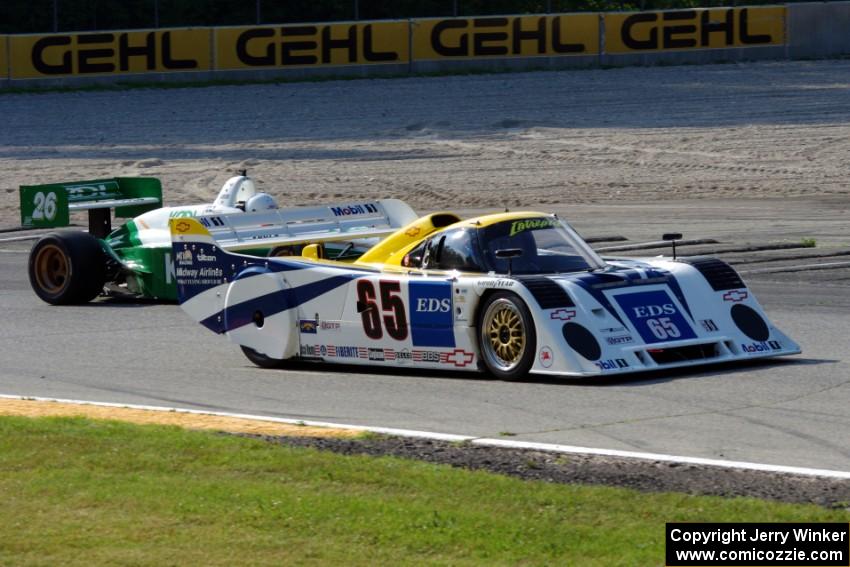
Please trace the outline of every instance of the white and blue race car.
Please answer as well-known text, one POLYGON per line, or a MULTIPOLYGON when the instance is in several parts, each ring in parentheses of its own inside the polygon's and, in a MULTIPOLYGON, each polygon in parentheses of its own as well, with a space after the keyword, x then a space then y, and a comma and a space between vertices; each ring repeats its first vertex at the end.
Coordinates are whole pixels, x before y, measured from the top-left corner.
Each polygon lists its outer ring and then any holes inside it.
POLYGON ((383 239, 351 264, 321 258, 318 244, 307 246, 298 257, 258 258, 223 251, 197 218, 170 220, 178 295, 182 308, 199 323, 237 343, 252 362, 263 367, 285 366, 286 361, 298 359, 350 364, 489 372, 501 379, 520 379, 528 375, 591 376, 683 367, 799 353, 801 348, 772 324, 739 275, 723 261, 709 258, 605 261, 592 250, 569 225, 554 215, 534 212, 514 212, 462 220, 451 212, 424 216, 383 239))

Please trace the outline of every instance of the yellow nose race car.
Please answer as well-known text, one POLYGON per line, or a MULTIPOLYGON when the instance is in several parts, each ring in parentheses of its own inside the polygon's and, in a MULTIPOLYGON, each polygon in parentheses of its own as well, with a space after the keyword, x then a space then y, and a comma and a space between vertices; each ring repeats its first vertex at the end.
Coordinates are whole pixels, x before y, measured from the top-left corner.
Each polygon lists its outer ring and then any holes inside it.
POLYGON ((313 246, 306 246, 299 257, 257 258, 225 252, 196 218, 170 220, 178 298, 183 309, 199 323, 237 343, 252 362, 263 367, 285 366, 287 360, 302 359, 337 363, 488 372, 501 379, 521 379, 530 373, 567 376, 618 374, 800 353, 800 347, 770 323, 752 293, 731 266, 712 258, 603 261, 567 223, 552 214, 517 211, 463 220, 451 213, 438 213, 419 218, 380 241, 350 264, 319 258, 313 246))

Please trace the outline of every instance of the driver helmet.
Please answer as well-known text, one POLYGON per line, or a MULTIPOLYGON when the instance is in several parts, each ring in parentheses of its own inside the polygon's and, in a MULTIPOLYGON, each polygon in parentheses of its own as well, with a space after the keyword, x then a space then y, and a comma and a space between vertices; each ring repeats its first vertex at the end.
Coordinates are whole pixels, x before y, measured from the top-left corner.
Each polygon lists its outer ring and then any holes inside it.
POLYGON ((245 212, 260 212, 270 210, 275 210, 279 208, 277 203, 273 197, 266 193, 258 193, 249 198, 245 205, 245 212))

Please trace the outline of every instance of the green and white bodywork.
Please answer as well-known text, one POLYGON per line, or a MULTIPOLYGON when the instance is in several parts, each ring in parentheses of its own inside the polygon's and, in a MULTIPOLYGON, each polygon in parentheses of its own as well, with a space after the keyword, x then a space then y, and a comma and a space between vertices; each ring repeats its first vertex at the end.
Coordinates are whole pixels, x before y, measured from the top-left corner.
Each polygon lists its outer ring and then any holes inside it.
MULTIPOLYGON (((22 225, 38 227, 68 226, 70 211, 90 210, 89 233, 98 237, 105 258, 104 285, 107 291, 163 300, 177 300, 176 282, 169 225, 169 219, 195 218, 207 228, 220 247, 226 250, 257 256, 300 254, 304 246, 314 244, 321 245, 323 255, 333 259, 355 258, 378 239, 417 219, 416 213, 403 201, 392 199, 280 209, 269 194, 258 192, 253 181, 244 174, 228 179, 213 204, 161 207, 161 188, 159 180, 151 178, 131 178, 21 187, 22 225), (97 235, 102 220, 92 221, 91 210, 107 212, 114 207, 116 216, 125 215, 132 205, 140 213, 116 230, 97 235), (107 198, 95 199, 90 197, 105 194, 88 192, 87 208, 71 206, 81 187, 105 187, 110 191, 107 198), (37 200, 48 199, 57 206, 51 219, 46 218, 44 204, 39 217, 37 200), (130 203, 128 199, 147 199, 130 203)), ((48 276, 39 278, 38 269, 50 270, 47 261, 38 262, 39 243, 48 238, 56 239, 61 232, 46 236, 34 246, 30 259, 30 278, 36 293, 46 301, 53 303, 79 302, 79 298, 73 301, 54 301, 39 292, 48 276)), ((73 254, 67 252, 67 279, 73 276, 73 254)))

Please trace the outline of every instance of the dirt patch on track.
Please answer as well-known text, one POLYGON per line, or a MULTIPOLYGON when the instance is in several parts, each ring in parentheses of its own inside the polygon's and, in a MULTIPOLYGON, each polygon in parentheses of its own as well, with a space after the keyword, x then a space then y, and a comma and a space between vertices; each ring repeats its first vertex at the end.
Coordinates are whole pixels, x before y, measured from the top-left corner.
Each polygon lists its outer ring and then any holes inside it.
POLYGON ((192 429, 259 435, 351 438, 361 435, 361 431, 285 424, 266 421, 173 411, 144 410, 139 409, 44 401, 2 399, 0 403, 0 415, 34 417, 82 417, 101 420, 116 420, 139 424, 170 425, 192 429))

